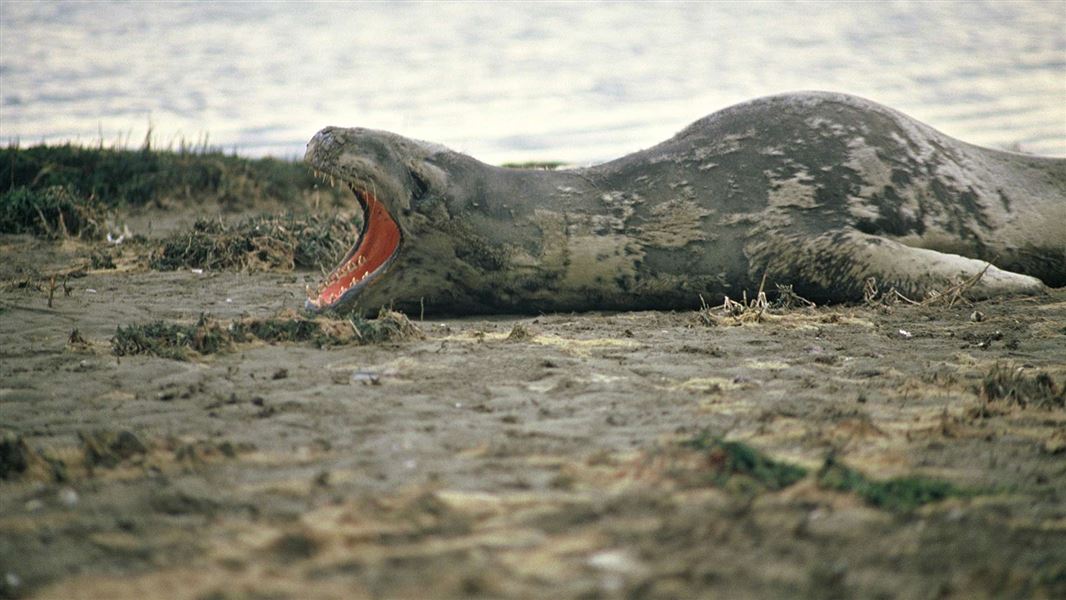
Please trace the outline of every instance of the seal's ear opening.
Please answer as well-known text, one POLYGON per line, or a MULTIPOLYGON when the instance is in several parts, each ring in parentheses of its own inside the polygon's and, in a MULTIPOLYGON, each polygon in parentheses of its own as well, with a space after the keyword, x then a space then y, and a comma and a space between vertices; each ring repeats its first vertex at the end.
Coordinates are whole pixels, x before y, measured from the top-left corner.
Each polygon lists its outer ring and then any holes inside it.
POLYGON ((371 284, 386 271, 398 252, 402 238, 400 228, 383 203, 370 191, 357 191, 353 189, 363 208, 363 229, 358 241, 315 293, 309 295, 306 304, 308 309, 317 311, 337 307, 354 298, 362 289, 371 284))

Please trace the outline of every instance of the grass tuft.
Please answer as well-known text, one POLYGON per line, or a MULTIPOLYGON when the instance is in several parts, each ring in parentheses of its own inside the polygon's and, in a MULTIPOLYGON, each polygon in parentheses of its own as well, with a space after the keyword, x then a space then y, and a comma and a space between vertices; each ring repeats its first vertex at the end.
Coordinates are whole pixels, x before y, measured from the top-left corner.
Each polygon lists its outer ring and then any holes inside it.
POLYGON ((97 239, 103 236, 107 209, 92 196, 79 196, 69 186, 55 185, 36 189, 24 186, 16 187, 0 195, 0 233, 24 233, 52 239, 74 237, 97 239))
POLYGON ((987 373, 979 386, 978 393, 984 405, 994 402, 1003 401, 1009 406, 1017 406, 1024 409, 1030 406, 1043 409, 1066 409, 1066 385, 1058 385, 1048 373, 1041 371, 1030 377, 1025 374, 1023 369, 997 363, 987 373))
MULTIPOLYGON (((249 159, 202 148, 191 150, 183 144, 179 151, 153 150, 148 146, 138 150, 118 149, 66 144, 0 148, 0 185, 7 186, 4 196, 20 188, 38 192, 56 186, 67 189, 75 197, 96 199, 106 207, 156 205, 193 200, 214 201, 222 205, 245 205, 265 200, 290 201, 315 192, 317 184, 310 170, 300 163, 269 158, 249 159)), ((328 189, 321 193, 332 196, 341 192, 328 189)))

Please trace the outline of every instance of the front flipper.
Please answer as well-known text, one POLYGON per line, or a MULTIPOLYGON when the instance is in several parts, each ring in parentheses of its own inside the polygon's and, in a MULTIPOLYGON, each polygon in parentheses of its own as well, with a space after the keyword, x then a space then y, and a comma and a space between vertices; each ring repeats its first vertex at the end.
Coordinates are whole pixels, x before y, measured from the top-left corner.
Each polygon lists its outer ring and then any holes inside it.
POLYGON ((1039 279, 990 266, 988 262, 922 248, 914 248, 886 238, 850 230, 837 230, 816 237, 776 235, 750 242, 746 247, 752 278, 757 281, 765 270, 768 283, 791 284, 798 294, 813 300, 825 302, 858 301, 864 299, 864 286, 867 278, 874 278, 883 292, 893 288, 910 298, 920 300, 935 292, 940 292, 984 273, 966 292, 967 297, 977 299, 1003 295, 1043 293, 1047 289, 1039 279))

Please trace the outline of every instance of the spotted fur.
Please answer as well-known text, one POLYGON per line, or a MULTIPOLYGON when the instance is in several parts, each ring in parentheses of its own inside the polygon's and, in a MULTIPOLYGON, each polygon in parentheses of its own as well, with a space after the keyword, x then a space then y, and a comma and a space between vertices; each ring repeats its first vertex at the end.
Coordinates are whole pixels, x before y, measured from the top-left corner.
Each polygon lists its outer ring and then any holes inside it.
POLYGON ((974 276, 992 262, 971 296, 1040 293, 1046 286, 1066 286, 1066 160, 984 149, 953 139, 892 109, 849 95, 811 92, 761 98, 706 116, 661 144, 594 167, 553 171, 503 169, 441 147, 374 130, 326 128, 309 143, 307 159, 315 167, 352 185, 372 188, 402 228, 404 240, 390 269, 355 299, 367 311, 383 305, 453 313, 652 309, 678 309, 756 289, 765 274, 767 282, 792 285, 797 293, 819 302, 861 301, 867 278, 916 298, 974 276))

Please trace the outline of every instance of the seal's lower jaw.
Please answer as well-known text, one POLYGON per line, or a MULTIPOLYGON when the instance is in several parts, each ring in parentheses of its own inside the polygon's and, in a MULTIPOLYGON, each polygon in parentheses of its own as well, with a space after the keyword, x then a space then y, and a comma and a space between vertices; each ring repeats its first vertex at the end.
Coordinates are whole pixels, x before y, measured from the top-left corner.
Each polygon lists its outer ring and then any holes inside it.
POLYGON ((352 300, 365 288, 386 272, 399 250, 402 238, 399 227, 383 204, 370 192, 353 189, 364 211, 363 228, 358 241, 315 293, 309 296, 305 305, 308 310, 319 311, 338 307, 352 300))

